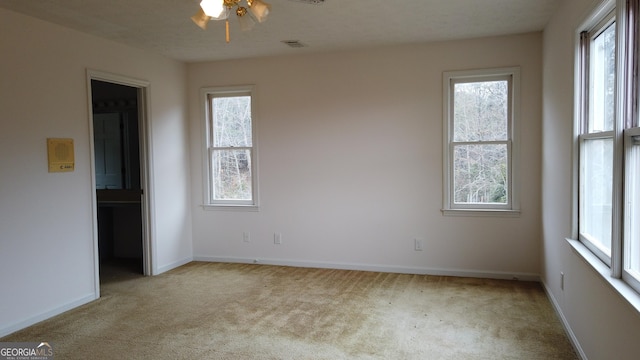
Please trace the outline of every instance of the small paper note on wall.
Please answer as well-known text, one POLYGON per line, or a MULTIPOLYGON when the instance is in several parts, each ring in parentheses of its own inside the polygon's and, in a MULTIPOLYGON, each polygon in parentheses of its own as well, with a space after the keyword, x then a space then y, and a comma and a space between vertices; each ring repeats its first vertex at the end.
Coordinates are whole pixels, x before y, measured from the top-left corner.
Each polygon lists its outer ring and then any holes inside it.
POLYGON ((48 154, 49 172, 69 172, 74 171, 74 148, 73 139, 47 138, 47 144, 48 154))

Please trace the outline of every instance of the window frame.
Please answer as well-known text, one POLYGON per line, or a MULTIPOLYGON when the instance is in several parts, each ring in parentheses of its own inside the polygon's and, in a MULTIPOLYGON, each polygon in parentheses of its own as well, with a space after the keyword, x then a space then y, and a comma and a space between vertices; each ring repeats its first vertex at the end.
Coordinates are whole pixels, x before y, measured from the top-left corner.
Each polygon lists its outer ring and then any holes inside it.
MULTIPOLYGON (((583 173, 585 161, 585 151, 582 151, 588 141, 613 139, 614 147, 613 153, 615 154, 615 134, 616 124, 618 117, 618 99, 614 93, 614 112, 613 129, 601 131, 590 131, 589 127, 591 117, 590 108, 592 95, 590 91, 592 70, 591 61, 591 45, 593 40, 605 32, 614 23, 616 27, 616 39, 618 34, 616 10, 609 5, 601 10, 591 21, 590 25, 580 32, 578 54, 579 58, 578 81, 579 86, 577 122, 576 127, 578 144, 577 149, 579 162, 577 207, 578 219, 577 239, 581 242, 605 264, 611 266, 614 253, 614 235, 617 230, 612 223, 610 244, 609 249, 604 249, 593 239, 581 232, 582 197, 584 193, 583 182, 583 173)), ((618 55, 616 54, 616 64, 614 89, 618 86, 618 55)), ((615 196, 611 193, 611 211, 614 212, 616 200, 615 196)), ((612 160, 612 166, 615 166, 615 156, 612 160)), ((611 182, 614 189, 615 177, 611 182)), ((616 40, 616 52, 617 52, 618 41, 616 40)))
POLYGON ((640 24, 640 1, 612 0, 604 0, 599 3, 576 30, 575 44, 575 102, 573 156, 572 238, 567 240, 577 253, 600 274, 605 281, 609 284, 640 313, 640 277, 628 271, 629 260, 627 250, 631 243, 628 233, 629 227, 635 219, 629 219, 629 208, 625 196, 629 195, 630 181, 633 175, 626 169, 631 168, 631 148, 638 145, 633 138, 640 136, 639 104, 640 82, 638 76, 640 64, 640 38, 637 34, 640 24), (580 236, 580 220, 581 169, 582 165, 581 142, 585 126, 588 94, 585 88, 585 74, 588 70, 582 38, 582 33, 596 29, 608 19, 613 12, 616 29, 616 55, 615 114, 613 130, 601 134, 613 139, 613 168, 611 232, 611 255, 609 259, 603 257, 580 236))
MULTIPOLYGON (((640 230, 640 224, 633 224, 629 221, 629 202, 625 197, 624 201, 623 230, 623 238, 625 242, 624 250, 622 255, 622 270, 621 274, 622 280, 629 284, 633 288, 640 293, 640 273, 635 274, 629 269, 630 265, 628 265, 631 261, 629 251, 630 246, 626 243, 633 240, 627 240, 631 235, 630 226, 635 227, 634 231, 636 235, 640 230)), ((635 117, 636 122, 633 127, 624 130, 624 137, 625 169, 630 168, 638 169, 630 163, 633 161, 640 162, 639 155, 640 149, 636 149, 636 153, 632 155, 633 147, 640 147, 640 126, 637 115, 635 117)), ((633 185, 633 181, 627 181, 625 185, 624 196, 638 195, 637 193, 640 189, 634 187, 635 193, 630 189, 633 185)), ((629 172, 625 174, 625 180, 630 180, 629 177, 633 177, 637 184, 639 182, 640 174, 629 172)), ((635 249, 637 250, 640 245, 640 239, 636 239, 635 249)), ((640 263, 640 258, 635 260, 640 263)))
POLYGON ((443 215, 464 216, 520 216, 519 189, 519 139, 520 105, 520 67, 505 67, 501 68, 455 71, 448 71, 443 73, 443 206, 442 211, 443 215), (454 96, 455 84, 491 81, 508 80, 508 99, 509 105, 507 131, 507 141, 474 141, 473 144, 490 144, 503 143, 507 144, 508 183, 507 187, 508 199, 506 204, 495 203, 477 204, 461 204, 455 203, 453 195, 454 187, 453 183, 454 179, 454 149, 456 144, 471 144, 471 142, 457 142, 453 140, 454 132, 454 96))
POLYGON ((200 92, 203 124, 203 207, 206 210, 236 210, 259 211, 258 170, 257 121, 256 109, 257 107, 255 85, 239 85, 237 86, 211 87, 202 88, 200 92), (231 147, 234 149, 247 149, 250 151, 251 163, 251 194, 252 198, 249 200, 216 200, 213 198, 214 192, 214 177, 212 169, 212 158, 215 150, 220 150, 231 149, 228 147, 218 147, 214 146, 213 121, 212 103, 214 98, 234 97, 235 96, 250 96, 251 100, 251 127, 252 145, 247 147, 231 147))

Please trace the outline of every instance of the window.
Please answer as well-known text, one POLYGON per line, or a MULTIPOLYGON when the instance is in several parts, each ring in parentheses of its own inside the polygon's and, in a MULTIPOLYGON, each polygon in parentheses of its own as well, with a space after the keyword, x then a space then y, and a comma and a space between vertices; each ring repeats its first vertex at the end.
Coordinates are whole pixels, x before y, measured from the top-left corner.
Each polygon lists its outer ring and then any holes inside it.
POLYGON ((611 12, 591 30, 582 32, 580 38, 583 70, 581 70, 582 98, 579 143, 580 152, 579 197, 579 239, 602 260, 610 265, 611 261, 612 217, 613 186, 614 140, 616 68, 616 35, 614 14, 611 12))
POLYGON ((620 1, 609 0, 602 3, 580 29, 578 59, 577 58, 579 84, 576 96, 576 137, 578 154, 575 159, 577 178, 577 239, 609 268, 608 278, 622 278, 626 284, 640 292, 640 126, 638 118, 638 95, 640 87, 636 73, 640 64, 638 39, 640 0, 620 1))
POLYGON ((515 163, 517 148, 516 138, 517 90, 519 86, 519 68, 507 68, 473 71, 445 72, 443 79, 444 105, 444 188, 443 213, 473 213, 506 212, 517 213, 518 208, 515 163))
POLYGON ((257 207, 256 174, 255 123, 254 119, 252 87, 235 87, 233 88, 215 88, 203 89, 203 98, 206 103, 205 109, 206 127, 206 147, 207 153, 206 176, 205 206, 209 205, 222 208, 230 206, 257 207))

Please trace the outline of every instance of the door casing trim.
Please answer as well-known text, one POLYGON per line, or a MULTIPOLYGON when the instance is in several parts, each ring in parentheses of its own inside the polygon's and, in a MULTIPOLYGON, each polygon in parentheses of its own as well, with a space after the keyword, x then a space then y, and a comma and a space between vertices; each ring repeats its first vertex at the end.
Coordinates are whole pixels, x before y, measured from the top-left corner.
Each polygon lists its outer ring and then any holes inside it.
MULTIPOLYGON (((140 150, 140 179, 142 190, 141 200, 142 220, 143 262, 143 271, 145 276, 155 275, 155 246, 154 225, 155 213, 153 203, 153 184, 151 155, 152 151, 150 112, 149 96, 151 84, 147 81, 87 68, 87 80, 90 156, 91 182, 91 189, 95 192, 96 187, 94 138, 91 81, 96 80, 133 87, 137 89, 138 99, 140 150)), ((94 266, 95 281, 94 285, 96 298, 100 298, 100 278, 99 269, 100 261, 98 243, 97 200, 95 195, 91 197, 94 266)))

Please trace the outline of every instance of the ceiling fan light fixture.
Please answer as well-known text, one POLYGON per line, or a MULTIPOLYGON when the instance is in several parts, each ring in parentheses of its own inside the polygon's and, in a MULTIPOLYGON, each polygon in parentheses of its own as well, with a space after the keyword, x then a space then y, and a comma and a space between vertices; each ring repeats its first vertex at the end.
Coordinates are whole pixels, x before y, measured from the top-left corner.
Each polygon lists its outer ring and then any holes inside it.
POLYGON ((229 14, 228 8, 224 6, 224 2, 221 0, 202 0, 200 4, 201 8, 205 14, 213 19, 218 20, 222 20, 227 18, 229 14))
POLYGON ((267 17, 269 14, 271 7, 271 5, 261 0, 247 0, 248 5, 251 12, 258 22, 262 23, 262 22, 266 21, 267 17))
POLYGON ((251 16, 247 16, 247 10, 246 8, 241 6, 236 11, 236 15, 237 15, 241 30, 244 31, 249 31, 254 27, 255 23, 251 16))
POLYGON ((207 16, 204 11, 201 8, 196 14, 191 17, 192 21, 198 26, 204 30, 207 28, 207 24, 211 17, 207 16))
POLYGON ((261 0, 201 0, 200 4, 201 10, 191 18, 200 28, 205 29, 209 20, 225 20, 226 43, 230 42, 229 31, 229 17, 234 9, 239 21, 240 26, 242 31, 247 31, 252 29, 257 21, 261 23, 265 21, 270 12, 271 5, 261 0), (242 6, 243 2, 247 6, 242 6), (252 16, 247 16, 248 13, 252 16))

